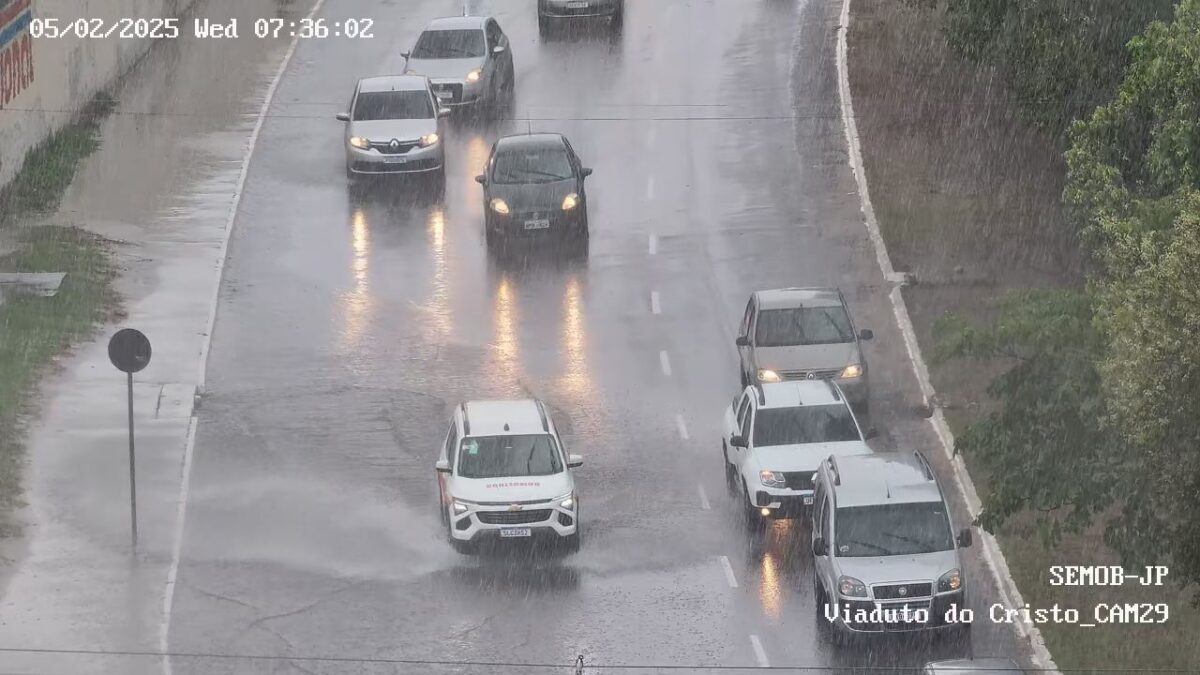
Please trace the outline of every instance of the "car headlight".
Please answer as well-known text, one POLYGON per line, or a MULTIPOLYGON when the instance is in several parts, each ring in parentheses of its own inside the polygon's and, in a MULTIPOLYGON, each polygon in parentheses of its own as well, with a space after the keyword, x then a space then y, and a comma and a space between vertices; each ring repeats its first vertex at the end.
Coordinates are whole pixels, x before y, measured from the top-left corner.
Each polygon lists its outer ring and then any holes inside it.
POLYGON ((431 134, 422 135, 419 139, 419 145, 422 147, 426 147, 431 146, 439 142, 440 138, 437 133, 429 133, 431 134))
POLYGON ((497 213, 502 214, 507 214, 510 212, 509 207, 503 199, 497 198, 493 198, 490 202, 491 209, 497 213))
POLYGON ((452 502, 452 507, 456 515, 461 515, 465 513, 469 510, 469 507, 465 504, 456 500, 452 502))
POLYGON ((366 149, 370 147, 370 142, 367 138, 363 137, 356 136, 352 136, 349 140, 350 145, 357 148, 362 149, 366 149))
POLYGON ((482 73, 481 69, 474 69, 467 73, 465 77, 466 82, 470 83, 474 83, 479 81, 481 77, 482 73))
POLYGON ((573 209, 578 205, 578 194, 574 193, 570 193, 564 197, 561 207, 565 212, 573 209))
POLYGON ((768 470, 762 470, 760 473, 760 480, 762 484, 767 487, 782 488, 786 486, 786 479, 782 473, 768 470))
POLYGON ((781 377, 776 371, 768 369, 758 369, 757 376, 759 381, 769 383, 781 381, 781 377))
POLYGON ((938 592, 944 592, 955 591, 961 588, 962 583, 961 574, 959 569, 953 569, 942 575, 938 580, 938 592))
POLYGON ((576 503, 574 493, 572 492, 552 500, 558 502, 561 507, 567 510, 574 510, 576 503))
POLYGON ((839 593, 845 597, 867 597, 867 590, 865 584, 857 579, 849 576, 841 575, 838 580, 839 593))
POLYGON ((839 379, 847 379, 860 377, 862 374, 862 367, 858 364, 850 364, 840 372, 839 379))

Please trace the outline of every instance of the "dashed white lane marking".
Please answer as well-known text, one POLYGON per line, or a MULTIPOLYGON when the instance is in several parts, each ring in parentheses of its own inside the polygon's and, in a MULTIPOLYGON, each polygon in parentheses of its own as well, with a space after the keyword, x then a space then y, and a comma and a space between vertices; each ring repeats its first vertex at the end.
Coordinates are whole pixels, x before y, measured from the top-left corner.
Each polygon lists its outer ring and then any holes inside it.
POLYGON ((654 197, 655 187, 655 183, 654 176, 650 175, 647 180, 646 188, 647 198, 652 200, 654 197))
POLYGON ((711 506, 707 495, 704 489, 703 485, 697 485, 702 509, 706 510, 710 510, 711 506))
POLYGON ((656 234, 650 234, 649 237, 648 249, 650 255, 655 255, 657 252, 657 248, 658 242, 656 234))
POLYGON ((660 297, 658 291, 652 291, 650 294, 650 298, 651 310, 653 314, 657 315, 661 313, 660 297))
POLYGON ((669 357, 666 351, 660 351, 659 355, 661 368, 663 373, 668 376, 670 376, 672 372, 669 357))
POLYGON ((725 574, 728 583, 731 588, 737 588, 738 586, 731 564, 727 556, 721 555, 719 558, 725 574))
POLYGON ((759 668, 769 668, 770 664, 760 640, 757 635, 751 634, 749 638, 757 660, 759 668))
POLYGON ((676 413, 675 420, 678 432, 682 440, 689 440, 689 435, 682 415, 676 413))

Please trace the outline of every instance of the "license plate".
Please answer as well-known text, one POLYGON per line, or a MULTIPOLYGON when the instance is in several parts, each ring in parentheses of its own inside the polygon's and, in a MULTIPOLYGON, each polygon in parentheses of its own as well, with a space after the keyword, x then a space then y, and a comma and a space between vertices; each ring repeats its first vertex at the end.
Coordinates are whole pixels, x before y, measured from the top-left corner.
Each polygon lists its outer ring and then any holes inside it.
POLYGON ((803 504, 806 505, 812 505, 813 503, 813 496, 809 495, 805 495, 803 498, 803 504))
POLYGON ((383 161, 387 164, 403 164, 407 162, 407 157, 385 157, 383 161))
POLYGON ((546 229, 550 228, 550 223, 549 219, 535 219, 531 220, 526 220, 523 227, 527 230, 546 229))
POLYGON ((590 3, 585 0, 578 1, 568 2, 566 6, 570 9, 583 9, 588 7, 590 3))
POLYGON ((532 532, 530 528, 527 527, 523 528, 500 528, 500 537, 505 538, 530 537, 532 532))

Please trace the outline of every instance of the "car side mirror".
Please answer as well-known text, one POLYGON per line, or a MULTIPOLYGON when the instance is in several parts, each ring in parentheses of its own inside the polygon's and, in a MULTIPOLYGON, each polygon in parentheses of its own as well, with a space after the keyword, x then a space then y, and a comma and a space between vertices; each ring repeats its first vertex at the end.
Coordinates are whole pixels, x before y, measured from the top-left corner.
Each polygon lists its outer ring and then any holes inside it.
POLYGON ((348 112, 338 112, 335 117, 339 121, 347 122, 350 120, 350 116, 348 112))
POLYGON ((581 176, 585 178, 593 174, 593 170, 590 168, 582 168, 580 172, 581 176))
POLYGON ((730 442, 732 446, 739 448, 746 448, 747 444, 746 440, 740 434, 732 435, 730 442))
POLYGON ((484 174, 480 174, 475 176, 475 181, 480 184, 482 185, 486 184, 486 177, 484 174))
POLYGON ((735 345, 739 347, 746 347, 750 345, 749 340, 747 336, 738 336, 735 341, 735 345))
POLYGON ((452 113, 451 109, 442 107, 438 109, 437 114, 438 118, 443 118, 448 116, 452 113))
POLYGON ((447 459, 440 459, 435 463, 435 467, 438 472, 447 473, 450 471, 450 465, 447 459))
POLYGON ((963 528, 958 535, 957 540, 959 547, 964 548, 968 548, 972 546, 973 542, 973 536, 970 528, 963 528))
POLYGON ((503 53, 506 51, 504 45, 497 45, 492 48, 492 53, 498 55, 503 53))
POLYGON ((410 52, 406 51, 405 52, 401 52, 400 54, 406 61, 410 59, 410 52))
POLYGON ((823 537, 816 537, 812 542, 812 551, 814 555, 819 557, 828 555, 828 545, 823 537))
POLYGON ((577 468, 583 465, 583 456, 576 454, 568 454, 568 468, 577 468))
POLYGON ((869 329, 861 329, 858 335, 859 339, 864 341, 868 341, 873 339, 873 331, 869 329))
POLYGON ((875 426, 870 426, 865 430, 864 435, 864 439, 872 439, 878 437, 878 431, 875 426))

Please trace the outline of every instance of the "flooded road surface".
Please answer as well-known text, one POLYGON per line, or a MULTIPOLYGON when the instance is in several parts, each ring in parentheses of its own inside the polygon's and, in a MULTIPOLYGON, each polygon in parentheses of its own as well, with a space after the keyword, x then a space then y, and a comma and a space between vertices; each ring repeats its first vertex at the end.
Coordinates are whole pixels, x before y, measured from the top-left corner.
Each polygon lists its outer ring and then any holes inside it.
MULTIPOLYGON (((722 411, 739 388, 733 332, 753 289, 831 284, 843 288, 859 326, 872 328, 873 423, 880 429, 879 448, 938 450, 927 424, 912 411, 920 398, 860 214, 839 112, 834 47, 840 2, 630 1, 620 36, 598 27, 539 37, 534 3, 474 2, 473 11, 493 13, 511 39, 516 72, 515 119, 488 123, 455 118, 446 134, 447 186, 441 201, 417 181, 390 181, 366 190, 350 189, 344 171, 340 113, 360 76, 399 72, 405 51, 427 19, 461 12, 459 2, 327 2, 323 17, 374 17, 375 40, 303 40, 276 93, 250 171, 229 250, 199 427, 170 636, 174 673, 271 673, 482 672, 445 663, 570 664, 693 666, 911 667, 966 652, 967 645, 944 639, 923 646, 882 639, 835 651, 817 627, 806 525, 781 522, 760 537, 746 534, 722 479, 720 445, 722 411), (584 528, 583 549, 562 562, 461 557, 450 550, 438 519, 434 461, 454 404, 467 399, 528 396, 546 400, 571 450, 586 459, 577 472, 584 528), (520 247, 497 259, 485 249, 481 188, 473 181, 496 137, 529 131, 564 132, 594 175, 588 179, 591 243, 583 257, 554 245, 520 247), (229 659, 242 653, 283 659, 229 659)), ((1008 628, 981 622, 973 631, 976 654, 1009 655, 1016 649, 1008 628)), ((978 615, 997 598, 973 548, 968 571, 978 615)), ((552 672, 496 665, 485 672, 552 672)))

